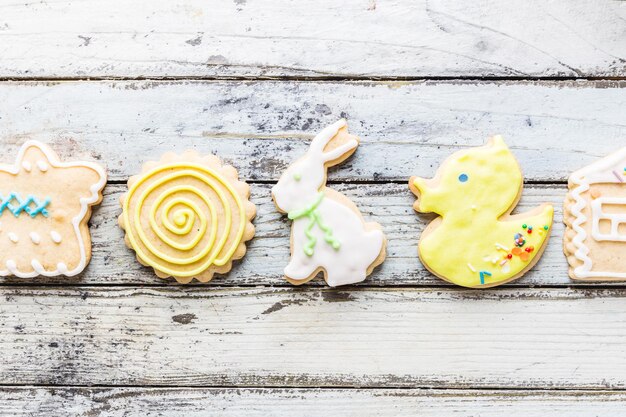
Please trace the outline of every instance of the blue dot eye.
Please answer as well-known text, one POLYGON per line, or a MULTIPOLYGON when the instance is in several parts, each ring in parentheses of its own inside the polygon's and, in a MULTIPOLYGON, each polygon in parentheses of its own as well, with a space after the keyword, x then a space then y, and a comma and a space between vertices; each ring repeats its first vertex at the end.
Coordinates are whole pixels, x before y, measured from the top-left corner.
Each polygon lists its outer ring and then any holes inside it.
POLYGON ((464 174, 459 175, 458 179, 459 179, 460 182, 466 182, 468 179, 468 175, 463 173, 464 174))

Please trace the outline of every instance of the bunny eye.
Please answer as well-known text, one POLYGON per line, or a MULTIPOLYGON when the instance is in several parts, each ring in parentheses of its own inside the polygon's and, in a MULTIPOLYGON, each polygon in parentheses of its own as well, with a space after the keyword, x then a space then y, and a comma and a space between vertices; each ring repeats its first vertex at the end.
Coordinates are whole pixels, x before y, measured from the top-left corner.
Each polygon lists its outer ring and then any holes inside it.
POLYGON ((458 180, 463 183, 467 181, 468 181, 469 178, 467 174, 463 173, 459 175, 458 180))
POLYGON ((293 175, 293 177, 295 180, 296 181, 300 181, 301 179, 301 174, 297 173, 293 175))

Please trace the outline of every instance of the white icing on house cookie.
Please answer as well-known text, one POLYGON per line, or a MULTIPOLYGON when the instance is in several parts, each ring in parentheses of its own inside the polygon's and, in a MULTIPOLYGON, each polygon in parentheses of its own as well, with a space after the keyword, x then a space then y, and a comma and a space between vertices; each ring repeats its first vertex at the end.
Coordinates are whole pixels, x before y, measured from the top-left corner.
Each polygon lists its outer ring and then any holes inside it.
POLYGON ((565 204, 564 221, 567 227, 564 239, 564 250, 570 265, 570 278, 582 280, 626 280, 626 257, 622 256, 626 248, 626 147, 619 151, 571 174, 569 181, 569 193, 565 204))

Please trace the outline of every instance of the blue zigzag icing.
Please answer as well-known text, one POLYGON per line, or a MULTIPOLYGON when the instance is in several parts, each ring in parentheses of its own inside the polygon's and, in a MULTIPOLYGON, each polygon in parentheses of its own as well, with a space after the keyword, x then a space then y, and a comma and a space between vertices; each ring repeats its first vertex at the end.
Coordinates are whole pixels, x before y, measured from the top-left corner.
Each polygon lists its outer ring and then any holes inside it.
POLYGON ((51 200, 47 197, 42 201, 32 195, 28 195, 26 198, 22 198, 18 193, 11 193, 7 196, 0 195, 0 216, 3 214, 5 209, 10 211, 16 218, 23 212, 27 213, 33 218, 40 214, 47 218, 49 214, 46 208, 49 204, 51 200), (30 206, 34 204, 34 208, 30 206))

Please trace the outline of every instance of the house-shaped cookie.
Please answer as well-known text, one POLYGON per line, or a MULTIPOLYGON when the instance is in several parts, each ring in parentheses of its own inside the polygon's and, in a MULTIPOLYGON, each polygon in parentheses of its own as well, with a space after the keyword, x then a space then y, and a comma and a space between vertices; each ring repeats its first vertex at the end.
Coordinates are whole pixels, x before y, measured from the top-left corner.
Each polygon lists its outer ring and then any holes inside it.
POLYGON ((566 228, 564 239, 564 251, 569 263, 569 274, 572 279, 579 280, 598 281, 603 280, 607 281, 626 280, 626 147, 584 168, 575 172, 570 176, 568 186, 569 190, 564 207, 564 221, 566 228))

